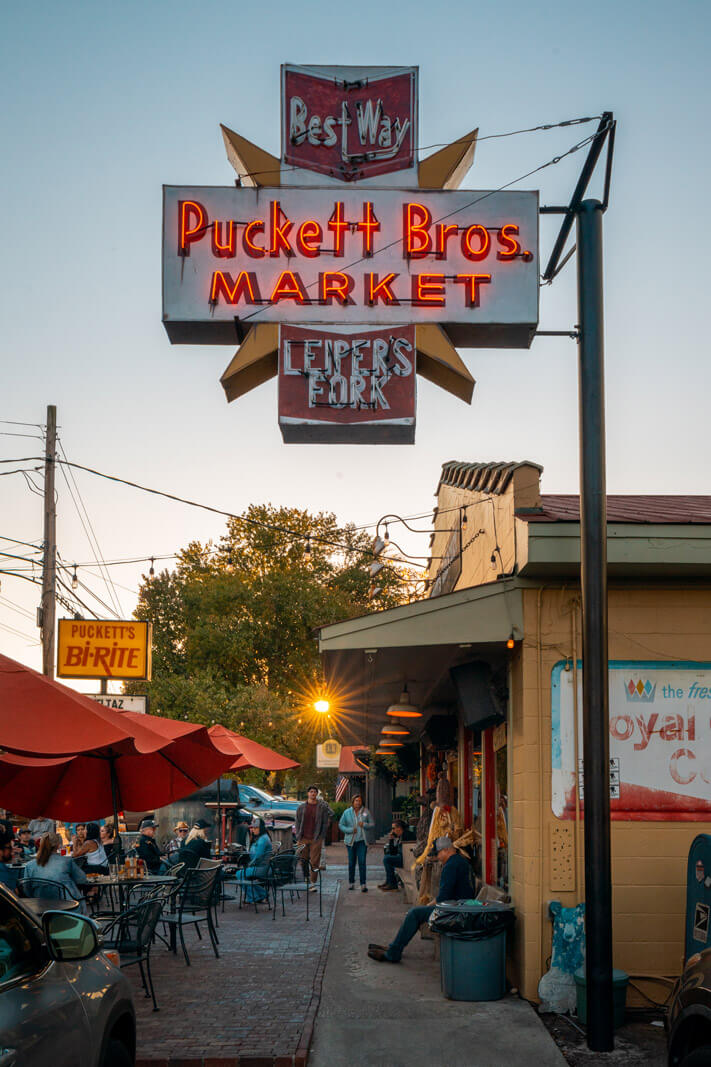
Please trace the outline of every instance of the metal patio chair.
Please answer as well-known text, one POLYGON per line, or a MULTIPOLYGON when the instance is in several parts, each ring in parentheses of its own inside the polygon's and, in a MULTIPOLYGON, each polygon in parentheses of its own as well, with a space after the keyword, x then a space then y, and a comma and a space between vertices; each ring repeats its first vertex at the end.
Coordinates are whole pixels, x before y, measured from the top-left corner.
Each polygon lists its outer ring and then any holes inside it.
POLYGON ((18 895, 22 897, 30 898, 34 897, 41 898, 65 900, 76 900, 64 884, 51 879, 32 877, 18 879, 17 885, 18 895))
POLYGON ((104 947, 118 950, 121 969, 134 964, 138 964, 145 995, 153 1000, 153 1011, 158 1010, 150 967, 150 954, 156 928, 164 906, 164 900, 159 897, 149 897, 128 908, 101 929, 104 947))
POLYGON ((162 914, 161 921, 170 931, 170 949, 177 954, 177 944, 176 935, 179 935, 186 964, 191 965, 185 942, 183 930, 187 925, 194 925, 199 939, 202 940, 199 923, 206 922, 215 957, 219 959, 218 941, 213 921, 213 899, 216 882, 219 876, 219 868, 203 869, 189 869, 180 888, 172 901, 173 910, 162 914))

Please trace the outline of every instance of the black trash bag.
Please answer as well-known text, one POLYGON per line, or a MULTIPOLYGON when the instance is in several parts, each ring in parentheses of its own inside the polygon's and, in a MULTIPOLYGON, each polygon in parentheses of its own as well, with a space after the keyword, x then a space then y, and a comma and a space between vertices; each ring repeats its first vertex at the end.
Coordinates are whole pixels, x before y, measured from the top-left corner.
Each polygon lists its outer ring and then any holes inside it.
POLYGON ((452 903, 436 905, 429 919, 429 925, 432 931, 452 937, 458 940, 476 941, 491 938, 513 927, 515 920, 514 906, 493 902, 487 902, 479 905, 452 903))

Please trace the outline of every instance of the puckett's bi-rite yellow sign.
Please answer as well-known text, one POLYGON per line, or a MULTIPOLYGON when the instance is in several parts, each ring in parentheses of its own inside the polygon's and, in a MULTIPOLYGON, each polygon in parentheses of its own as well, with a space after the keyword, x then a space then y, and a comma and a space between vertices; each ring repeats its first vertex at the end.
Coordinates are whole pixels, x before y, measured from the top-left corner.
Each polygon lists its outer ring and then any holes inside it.
POLYGON ((151 624, 146 622, 128 621, 87 621, 59 620, 58 632, 57 675, 61 677, 84 678, 151 679, 151 624))

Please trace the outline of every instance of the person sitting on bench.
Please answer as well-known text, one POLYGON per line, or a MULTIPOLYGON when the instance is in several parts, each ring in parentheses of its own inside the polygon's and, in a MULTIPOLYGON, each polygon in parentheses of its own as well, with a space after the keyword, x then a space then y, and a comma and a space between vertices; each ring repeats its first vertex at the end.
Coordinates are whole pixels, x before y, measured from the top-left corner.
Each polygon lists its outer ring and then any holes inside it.
MULTIPOLYGON (((456 851, 450 837, 444 836, 436 839, 431 853, 442 865, 437 903, 467 899, 471 898, 472 890, 470 872, 470 866, 466 859, 456 851)), ((394 939, 388 947, 370 943, 367 955, 376 961, 396 963, 400 962, 403 950, 416 934, 420 926, 428 920, 436 905, 431 904, 412 907, 407 913, 394 939)))
POLYGON ((395 819, 392 825, 391 835, 384 847, 384 854, 383 861, 385 872, 385 881, 377 887, 384 891, 396 891, 398 887, 396 869, 403 867, 403 854, 402 850, 403 836, 407 825, 400 819, 395 819))

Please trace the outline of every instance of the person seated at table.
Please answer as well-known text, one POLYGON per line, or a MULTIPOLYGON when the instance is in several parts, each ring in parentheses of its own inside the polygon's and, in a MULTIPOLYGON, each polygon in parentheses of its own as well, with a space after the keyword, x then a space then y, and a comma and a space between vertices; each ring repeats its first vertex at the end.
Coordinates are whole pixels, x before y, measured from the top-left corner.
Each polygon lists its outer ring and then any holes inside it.
MULTIPOLYGON (((22 873, 22 878, 59 883, 65 887, 72 898, 81 902, 80 910, 85 911, 84 901, 79 886, 89 884, 85 874, 76 864, 71 857, 58 855, 58 851, 62 845, 61 838, 54 832, 50 832, 42 838, 36 857, 28 862, 22 873)), ((58 892, 55 887, 47 885, 46 897, 55 898, 58 892)), ((43 895, 40 888, 35 886, 32 892, 33 897, 43 895)))
POLYGON ((100 826, 99 834, 101 846, 103 846, 107 861, 109 865, 117 859, 117 843, 115 839, 113 825, 110 823, 105 823, 100 826))
POLYGON ((87 872, 97 874, 109 874, 108 859, 104 847, 100 839, 100 829, 98 824, 94 822, 86 824, 84 841, 73 849, 72 857, 76 864, 87 872))
POLYGON ((255 816, 250 826, 251 844, 249 850, 249 862, 244 868, 238 871, 235 877, 237 882, 248 883, 245 889, 245 899, 250 903, 258 903, 266 898, 266 890, 263 885, 257 884, 252 880, 265 878, 269 868, 269 862, 272 856, 272 843, 266 828, 264 820, 255 816))
POLYGON ((180 862, 185 863, 186 867, 195 868, 200 858, 211 858, 211 844, 206 836, 206 830, 210 828, 210 823, 203 819, 198 819, 194 824, 178 854, 180 862))
POLYGON ((55 831, 56 827, 55 821, 43 816, 39 816, 32 819, 29 824, 29 828, 30 834, 33 840, 37 841, 47 833, 55 831))
POLYGON ((70 842, 73 857, 77 855, 77 849, 81 848, 86 840, 86 823, 77 823, 75 827, 75 831, 73 835, 71 835, 70 842))
POLYGON ((20 829, 15 842, 15 858, 20 861, 25 861, 34 857, 36 853, 36 849, 30 833, 29 827, 24 827, 20 829))
POLYGON ((10 865, 13 859, 13 837, 12 833, 6 830, 0 830, 0 884, 2 884, 15 893, 18 877, 23 873, 21 868, 17 868, 13 869, 10 865))
POLYGON ((163 860, 158 846, 154 838, 157 825, 153 819, 149 817, 143 819, 139 825, 140 839, 136 849, 136 856, 143 860, 147 872, 152 875, 163 874, 167 869, 167 865, 163 860))
POLYGON ((179 853, 186 841, 189 830, 187 822, 183 821, 179 821, 174 828, 174 836, 167 842, 166 849, 167 861, 169 866, 179 863, 179 853))

